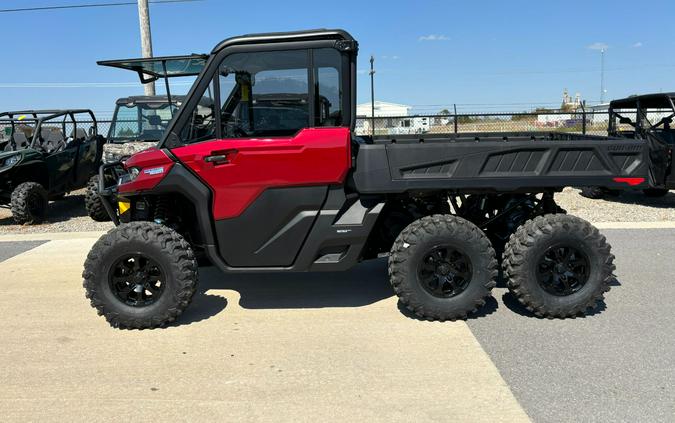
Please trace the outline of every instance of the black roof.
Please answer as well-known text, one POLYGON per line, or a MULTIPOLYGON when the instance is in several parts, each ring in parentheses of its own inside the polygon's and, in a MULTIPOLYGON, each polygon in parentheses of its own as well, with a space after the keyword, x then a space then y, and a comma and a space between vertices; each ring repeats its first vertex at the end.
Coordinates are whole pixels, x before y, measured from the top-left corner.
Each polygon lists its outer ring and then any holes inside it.
POLYGON ((669 93, 656 93, 640 95, 636 95, 621 99, 614 100, 609 103, 611 108, 619 109, 626 108, 624 109, 636 108, 639 100, 641 108, 671 108, 672 106, 671 99, 675 99, 675 92, 669 93))
MULTIPOLYGON (((116 105, 137 104, 165 104, 169 102, 168 96, 164 95, 158 96, 132 96, 120 98, 116 101, 116 105)), ((180 102, 184 101, 186 96, 182 95, 172 95, 171 98, 172 102, 180 102)))
POLYGON ((212 55, 227 47, 236 45, 260 43, 286 42, 297 41, 309 41, 330 39, 352 41, 356 41, 349 33, 341 29, 314 29, 309 30, 286 32, 277 32, 269 33, 249 34, 226 39, 220 43, 212 50, 212 55))
MULTIPOLYGON (((161 78, 197 76, 205 66, 209 56, 201 54, 193 54, 191 55, 125 59, 98 61, 97 65, 119 68, 136 72, 143 83, 153 82, 161 78)), ((300 31, 251 34, 228 38, 217 45, 210 54, 214 54, 225 48, 236 45, 298 41, 335 40, 351 41, 355 43, 355 39, 346 31, 339 29, 316 29, 300 31)), ((356 48, 356 43, 351 47, 356 48)))

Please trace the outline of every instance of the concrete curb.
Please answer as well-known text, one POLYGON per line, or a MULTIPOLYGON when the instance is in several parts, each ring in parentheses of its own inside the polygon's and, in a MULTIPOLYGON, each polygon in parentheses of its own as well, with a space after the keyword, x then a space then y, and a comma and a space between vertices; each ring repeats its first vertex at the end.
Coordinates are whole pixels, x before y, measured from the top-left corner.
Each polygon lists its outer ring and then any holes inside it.
POLYGON ((98 238, 107 232, 105 231, 93 231, 89 232, 66 232, 44 233, 16 234, 0 234, 0 242, 34 241, 72 240, 79 239, 98 238))

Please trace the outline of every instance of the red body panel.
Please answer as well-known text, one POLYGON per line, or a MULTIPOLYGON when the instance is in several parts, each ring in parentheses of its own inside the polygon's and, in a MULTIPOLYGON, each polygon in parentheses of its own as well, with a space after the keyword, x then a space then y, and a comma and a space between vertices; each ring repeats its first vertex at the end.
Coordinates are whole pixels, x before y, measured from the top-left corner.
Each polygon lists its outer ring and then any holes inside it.
POLYGON ((140 192, 154 188, 164 177, 170 170, 174 163, 163 151, 156 148, 152 148, 132 155, 124 164, 127 170, 133 167, 139 168, 140 170, 138 177, 132 181, 118 186, 118 191, 122 193, 140 192))
POLYGON ((226 139, 203 142, 174 149, 172 153, 193 170, 204 181, 209 185, 214 193, 213 214, 216 220, 239 216, 266 188, 280 187, 342 184, 350 167, 351 155, 350 149, 351 135, 349 128, 314 128, 301 130, 295 137, 260 139, 256 138, 226 139), (205 162, 205 158, 212 155, 225 155, 229 163, 220 164, 205 162))

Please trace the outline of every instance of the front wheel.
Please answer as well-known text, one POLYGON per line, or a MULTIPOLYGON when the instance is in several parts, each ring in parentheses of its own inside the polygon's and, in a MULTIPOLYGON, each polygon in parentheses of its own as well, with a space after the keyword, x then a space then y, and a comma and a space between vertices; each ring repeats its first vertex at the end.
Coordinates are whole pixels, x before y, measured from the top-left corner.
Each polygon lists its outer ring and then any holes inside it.
POLYGON ((609 289, 613 276, 614 264, 610 246, 596 228, 586 221, 575 216, 558 214, 540 216, 525 223, 511 236, 504 254, 503 266, 508 288, 527 309, 539 317, 560 318, 571 317, 585 313, 595 308, 609 289))
POLYGON ((35 182, 26 182, 17 186, 11 194, 11 212, 16 223, 21 225, 30 224, 38 224, 44 221, 46 217, 48 204, 48 194, 44 187, 40 184, 35 182))
POLYGON ((116 227, 100 238, 89 253, 84 266, 83 274, 86 297, 90 299, 92 305, 113 327, 139 329, 161 327, 175 320, 189 304, 195 292, 198 278, 196 259, 190 246, 180 234, 165 226, 149 222, 133 222, 116 227))
POLYGON ((94 220, 98 222, 103 222, 111 220, 103 204, 102 200, 98 194, 99 184, 99 179, 98 175, 93 175, 90 179, 87 184, 85 195, 85 207, 89 216, 94 220))
POLYGON ((462 218, 450 215, 433 215, 416 220, 404 229, 394 242, 389 259, 389 274, 391 283, 402 304, 418 316, 430 320, 451 320, 462 319, 485 304, 485 299, 490 296, 491 289, 495 286, 498 266, 494 250, 487 236, 474 224, 462 218))

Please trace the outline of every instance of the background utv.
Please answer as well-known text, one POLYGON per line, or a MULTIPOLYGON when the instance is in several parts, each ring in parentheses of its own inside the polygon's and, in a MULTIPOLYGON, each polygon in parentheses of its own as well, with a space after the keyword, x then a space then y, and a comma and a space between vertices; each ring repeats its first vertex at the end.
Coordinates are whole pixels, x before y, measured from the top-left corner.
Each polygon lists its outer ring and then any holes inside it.
MULTIPOLYGON (((118 99, 116 105, 106 142, 103 146, 102 164, 113 163, 122 161, 134 154, 157 145, 174 113, 183 100, 185 96, 174 96, 171 105, 168 96, 131 96, 118 99)), ((110 219, 97 193, 99 181, 98 173, 89 180, 85 197, 85 205, 88 214, 94 221, 109 221, 110 219)))
POLYGON ((100 165, 102 146, 106 140, 98 135, 95 115, 89 110, 45 110, 41 111, 22 111, 0 113, 0 125, 3 129, 0 143, 0 205, 11 208, 14 220, 19 224, 41 223, 46 217, 49 200, 59 200, 67 193, 84 187, 100 165))

